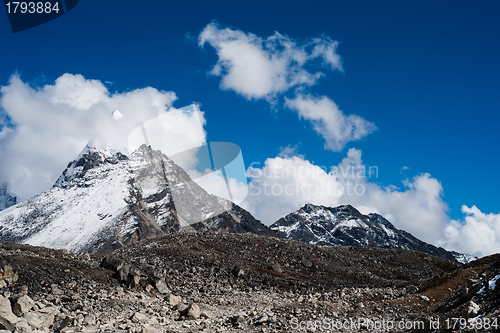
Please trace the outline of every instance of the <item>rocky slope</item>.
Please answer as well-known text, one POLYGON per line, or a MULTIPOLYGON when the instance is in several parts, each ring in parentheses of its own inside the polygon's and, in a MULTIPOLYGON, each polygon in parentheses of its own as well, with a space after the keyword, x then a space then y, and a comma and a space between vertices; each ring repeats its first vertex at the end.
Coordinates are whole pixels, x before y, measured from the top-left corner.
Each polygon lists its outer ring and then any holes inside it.
POLYGON ((273 231, 253 218, 248 212, 228 201, 209 194, 190 179, 184 171, 165 155, 144 145, 128 156, 97 141, 89 143, 79 156, 68 165, 51 190, 40 194, 25 202, 18 204, 0 212, 0 240, 57 248, 62 248, 77 252, 92 252, 107 253, 132 241, 148 238, 154 238, 173 231, 186 230, 214 230, 236 232, 249 232, 265 235, 276 235, 273 231))
POLYGON ((339 206, 333 208, 307 204, 298 210, 275 222, 269 227, 282 236, 310 244, 335 246, 339 245, 352 246, 388 248, 399 248, 425 252, 457 262, 467 262, 473 259, 472 257, 443 249, 421 241, 409 233, 395 228, 389 221, 379 214, 364 215, 350 205, 339 206))
MULTIPOLYGON (((409 332, 413 329, 398 329, 399 322, 420 329, 416 331, 444 332, 447 316, 466 316, 470 322, 498 317, 500 307, 498 294, 500 290, 496 282, 500 273, 500 259, 498 255, 485 258, 466 265, 459 265, 438 257, 410 250, 334 246, 315 246, 291 240, 247 234, 211 233, 190 233, 178 232, 155 239, 131 243, 107 256, 82 254, 9 243, 0 244, 0 325, 23 332, 174 332, 288 332, 308 327, 310 331, 326 331, 334 325, 334 331, 351 332, 409 332), (438 329, 425 329, 439 318, 441 325, 438 329), (383 322, 386 327, 378 328, 383 322)), ((456 327, 455 332, 471 332, 469 328, 456 327)), ((490 328, 481 332, 496 332, 490 328)))

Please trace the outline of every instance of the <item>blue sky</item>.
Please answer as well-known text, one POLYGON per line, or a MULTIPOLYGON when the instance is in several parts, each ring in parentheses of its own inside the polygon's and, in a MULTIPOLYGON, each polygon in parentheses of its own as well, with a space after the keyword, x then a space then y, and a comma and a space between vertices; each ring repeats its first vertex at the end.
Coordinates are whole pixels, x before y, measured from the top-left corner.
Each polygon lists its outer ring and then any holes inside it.
POLYGON ((177 99, 173 106, 181 107, 195 101, 203 104, 209 141, 232 141, 241 147, 246 166, 275 157, 287 146, 296 147, 295 152, 314 164, 322 166, 339 165, 351 147, 361 151, 364 165, 378 166, 379 177, 370 181, 382 187, 391 185, 404 188, 403 181, 427 172, 443 186, 443 201, 450 208, 445 212, 450 219, 463 221, 462 205, 476 206, 485 214, 500 214, 497 190, 500 184, 496 169, 500 163, 498 144, 500 140, 499 121, 500 30, 498 24, 500 5, 497 1, 298 1, 209 2, 205 1, 147 2, 86 0, 62 17, 35 28, 14 34, 10 30, 6 13, 0 11, 0 37, 2 48, 2 64, 0 68, 0 85, 7 85, 12 74, 19 73, 22 81, 34 87, 51 84, 64 73, 79 74, 105 83, 110 92, 124 92, 146 87, 175 92, 177 99), (198 44, 199 33, 214 20, 220 27, 257 35, 264 39, 278 32, 300 43, 323 35, 339 42, 337 52, 342 60, 342 71, 319 68, 325 75, 307 89, 307 94, 318 97, 325 96, 334 101, 346 115, 356 115, 375 124, 378 130, 348 143, 339 151, 325 150, 325 138, 314 131, 310 121, 299 119, 296 112, 285 106, 285 98, 292 99, 297 93, 296 89, 289 89, 277 95, 274 105, 263 99, 249 100, 236 91, 220 89, 221 77, 207 74, 218 61, 218 54, 208 42, 202 49, 198 44))

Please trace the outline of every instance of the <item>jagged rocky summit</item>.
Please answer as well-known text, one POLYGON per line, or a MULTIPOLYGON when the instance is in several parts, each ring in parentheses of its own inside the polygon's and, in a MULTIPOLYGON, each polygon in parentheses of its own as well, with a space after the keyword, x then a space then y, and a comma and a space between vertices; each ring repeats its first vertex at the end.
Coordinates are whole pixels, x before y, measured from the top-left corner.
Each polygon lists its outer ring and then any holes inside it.
POLYGON ((188 174, 165 155, 145 145, 127 156, 123 153, 97 141, 91 141, 74 161, 70 162, 51 190, 42 193, 26 201, 8 208, 0 212, 0 240, 61 249, 67 249, 74 252, 107 253, 135 240, 153 238, 175 231, 208 231, 247 232, 263 235, 276 235, 273 231, 252 217, 248 212, 231 202, 208 193, 189 178, 188 174), (180 214, 175 205, 183 207, 189 214, 180 214), (174 194, 178 202, 173 200, 174 194))

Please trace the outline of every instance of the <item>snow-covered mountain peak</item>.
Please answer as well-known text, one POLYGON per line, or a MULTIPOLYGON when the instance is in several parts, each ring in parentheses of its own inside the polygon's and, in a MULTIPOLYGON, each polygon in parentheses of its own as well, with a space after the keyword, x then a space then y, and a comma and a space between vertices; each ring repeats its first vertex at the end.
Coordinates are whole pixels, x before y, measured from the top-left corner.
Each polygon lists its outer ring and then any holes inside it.
POLYGON ((69 182, 78 178, 79 179, 83 178, 88 171, 103 164, 109 163, 112 164, 116 164, 121 161, 128 160, 128 158, 123 152, 112 147, 108 144, 97 139, 94 139, 89 142, 76 159, 70 162, 59 178, 55 182, 54 186, 64 186, 69 182))
POLYGON ((155 151, 149 146, 143 145, 127 156, 107 145, 96 141, 91 141, 74 161, 70 162, 52 189, 0 212, 0 241, 9 241, 56 248, 64 248, 74 251, 109 252, 127 243, 140 239, 157 237, 173 231, 188 230, 222 230, 232 232, 251 232, 264 235, 275 234, 271 230, 252 217, 248 212, 226 200, 209 194, 190 179, 187 173, 160 151, 155 151))
POLYGON ((306 219, 312 219, 316 221, 326 221, 330 219, 337 220, 356 220, 365 221, 369 220, 368 217, 362 214, 355 208, 349 204, 345 205, 341 205, 336 207, 328 207, 320 205, 316 205, 308 203, 298 210, 296 213, 306 219))

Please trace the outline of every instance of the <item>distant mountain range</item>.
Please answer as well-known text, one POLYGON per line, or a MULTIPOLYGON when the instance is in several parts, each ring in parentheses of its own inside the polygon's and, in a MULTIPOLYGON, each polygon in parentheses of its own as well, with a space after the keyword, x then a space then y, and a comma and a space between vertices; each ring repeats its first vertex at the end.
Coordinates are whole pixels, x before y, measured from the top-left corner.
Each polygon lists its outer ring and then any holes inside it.
POLYGON ((405 231, 397 229, 386 219, 378 214, 372 214, 364 215, 350 205, 345 205, 332 208, 310 204, 306 204, 298 210, 280 219, 269 227, 281 236, 311 244, 333 246, 340 246, 373 247, 393 249, 399 248, 413 250, 432 254, 453 261, 464 263, 477 258, 455 252, 451 252, 424 242, 405 231))
POLYGON ((254 218, 249 212, 227 200, 210 194, 191 180, 187 173, 161 152, 144 145, 131 154, 125 154, 95 140, 90 142, 74 161, 70 162, 51 190, 42 193, 24 202, 16 204, 16 197, 10 194, 6 185, 0 188, 0 240, 56 248, 64 248, 76 252, 108 253, 133 241, 148 238, 154 238, 171 232, 188 231, 212 231, 238 233, 251 233, 265 236, 284 237, 315 245, 393 248, 402 248, 429 253, 452 261, 467 262, 474 258, 427 244, 408 233, 397 229, 381 215, 375 214, 364 215, 349 205, 331 208, 309 204, 279 220, 269 227, 254 218))

